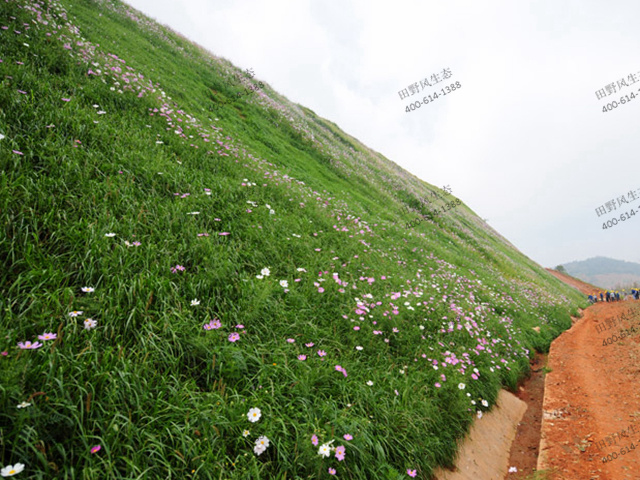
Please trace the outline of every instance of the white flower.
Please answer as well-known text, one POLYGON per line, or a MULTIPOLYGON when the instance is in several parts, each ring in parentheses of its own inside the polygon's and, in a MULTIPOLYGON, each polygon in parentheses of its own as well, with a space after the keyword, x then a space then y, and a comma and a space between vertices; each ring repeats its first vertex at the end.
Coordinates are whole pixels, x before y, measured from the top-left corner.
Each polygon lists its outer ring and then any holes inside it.
POLYGON ((114 233, 106 233, 105 236, 110 238, 116 236, 116 234, 114 233))
POLYGON ((275 214, 275 211, 272 209, 271 208, 269 213, 272 215, 275 214))
POLYGON ((282 280, 278 283, 284 288, 288 288, 288 284, 287 280, 282 280))
POLYGON ((262 275, 256 275, 256 278, 258 279, 262 279, 265 277, 262 275))
POLYGON ((258 421, 260 419, 261 415, 261 410, 258 408, 251 408, 247 414, 247 416, 248 420, 254 423, 258 421))
POLYGON ((302 272, 307 272, 306 269, 302 268, 297 268, 297 271, 302 272))
POLYGON ((24 401, 16 406, 18 407, 16 408, 25 408, 31 406, 31 403, 25 402, 24 401))
POLYGON ((400 374, 404 374, 405 372, 405 370, 403 369, 401 369, 399 370, 400 374))
POLYGON ((422 330, 426 329, 425 328, 423 325, 421 325, 418 327, 422 330))
POLYGON ((156 141, 156 144, 163 144, 163 141, 156 141))
POLYGON ((102 115, 107 113, 106 112, 102 110, 101 110, 97 112, 98 115, 102 115))
POLYGON ((9 465, 5 467, 0 470, 0 475, 3 477, 7 477, 15 475, 23 471, 25 466, 26 465, 19 463, 14 464, 16 465, 9 465))
POLYGON ((484 407, 488 407, 489 405, 487 401, 483 399, 481 402, 481 403, 484 407))
POLYGON ((82 287, 81 290, 86 293, 90 293, 95 291, 96 290, 92 287, 82 287))
POLYGON ((261 436, 255 441, 254 454, 259 455, 265 451, 269 445, 269 439, 265 436, 261 436))
POLYGON ((508 472, 511 473, 516 473, 518 471, 516 467, 514 466, 513 466, 509 468, 508 472))
POLYGON ((5 135, 1 134, 0 135, 0 140, 4 139, 5 137, 5 135))
POLYGON ((186 214, 191 215, 197 215, 201 212, 196 211, 194 212, 189 212, 186 214))
POLYGON ((463 383, 459 383, 458 386, 458 388, 462 390, 465 389, 465 384, 463 383))
POLYGON ((194 300, 191 300, 190 305, 192 306, 196 306, 200 304, 200 301, 196 299, 192 299, 194 300))
POLYGON ((373 382, 369 380, 370 381, 368 381, 365 383, 369 386, 373 386, 373 382))
POLYGON ((266 267, 261 270, 261 274, 264 276, 269 276, 270 274, 270 269, 266 267))
POLYGON ((319 447, 318 454, 325 457, 329 457, 330 453, 330 448, 329 444, 324 444, 319 447))
POLYGON ((363 350, 363 347, 361 346, 356 346, 356 348, 355 346, 356 350, 361 351, 363 350))
POLYGON ((482 418, 483 414, 483 412, 481 411, 477 411, 477 418, 480 419, 482 418))
POLYGON ((245 429, 242 434, 245 438, 250 435, 250 431, 245 429))
POLYGON ((89 330, 96 327, 97 323, 98 322, 92 319, 88 318, 84 320, 84 328, 88 330, 89 330))

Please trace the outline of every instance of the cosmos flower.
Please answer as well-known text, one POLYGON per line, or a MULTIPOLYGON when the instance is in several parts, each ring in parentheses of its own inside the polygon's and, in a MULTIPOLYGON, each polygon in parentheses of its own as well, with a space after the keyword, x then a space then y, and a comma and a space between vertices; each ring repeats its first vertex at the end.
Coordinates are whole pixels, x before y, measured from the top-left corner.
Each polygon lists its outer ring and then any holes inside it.
POLYGON ((516 467, 514 466, 513 466, 509 468, 508 473, 516 473, 518 471, 516 467))
POLYGON ((322 357, 326 356, 326 352, 323 350, 318 350, 317 353, 320 357, 322 357))
POLYGON ((236 332, 232 332, 228 337, 229 342, 235 342, 240 339, 240 335, 236 332))
POLYGON ((46 332, 43 334, 38 336, 38 339, 43 340, 54 340, 57 338, 57 334, 53 333, 46 333, 46 332))
POLYGON ((288 338, 287 341, 289 343, 295 343, 295 339, 291 338, 288 338))
POLYGON ((288 288, 288 281, 286 280, 282 280, 278 283, 284 288, 288 288))
POLYGON ((247 419, 253 423, 257 422, 260 419, 261 415, 261 411, 259 408, 255 407, 251 408, 247 414, 247 419))
POLYGON ((307 358, 307 356, 302 354, 297 356, 298 360, 303 361, 305 361, 307 358))
POLYGON ((250 431, 245 429, 242 434, 245 438, 250 435, 250 431))
POLYGON ((92 454, 96 453, 102 449, 101 445, 95 445, 97 446, 93 446, 90 451, 92 454))
POLYGON ((96 290, 92 287, 83 287, 81 288, 82 292, 86 293, 90 293, 95 291, 96 290))
POLYGON ((328 472, 330 475, 334 475, 336 474, 336 470, 334 468, 330 467, 328 468, 328 472))
POLYGON ((262 274, 261 275, 265 276, 265 277, 270 275, 270 269, 267 267, 263 268, 260 273, 262 274))
POLYGON ((319 447, 318 454, 324 457, 329 457, 330 455, 330 448, 329 444, 324 444, 319 447))
POLYGON ((14 464, 16 465, 9 465, 5 467, 0 470, 0 475, 3 477, 7 477, 15 475, 23 471, 25 466, 26 465, 19 463, 14 464))
POLYGON ((207 330, 217 329, 221 327, 221 323, 220 320, 216 319, 214 319, 209 322, 209 323, 204 325, 203 327, 206 331, 207 330))
POLYGON ((265 436, 261 436, 255 441, 254 454, 259 455, 265 451, 269 445, 269 439, 265 436))
POLYGON ((477 418, 480 419, 483 417, 483 412, 479 410, 477 412, 477 418))
POLYGON ((36 349, 41 348, 43 344, 39 342, 36 342, 32 344, 30 341, 23 342, 19 342, 17 346, 21 349, 36 349))
POLYGON ((69 316, 72 317, 76 317, 82 314, 84 312, 82 311, 71 311, 73 312, 69 312, 69 316))
POLYGON ((108 238, 114 237, 117 235, 114 233, 107 233, 106 232, 105 237, 110 237, 108 238))
POLYGON ((370 380, 365 383, 369 386, 373 386, 373 382, 370 380))
POLYGON ((200 301, 196 299, 192 299, 194 300, 191 300, 190 305, 192 306, 196 306, 200 304, 200 301))
POLYGON ((88 318, 84 320, 84 328, 88 330, 92 330, 91 329, 96 327, 97 323, 98 322, 90 318, 88 318))
POLYGON ((313 435, 312 436, 311 441, 314 446, 317 446, 318 444, 318 438, 315 434, 313 435))
POLYGON ((353 439, 352 435, 348 434, 344 434, 346 435, 343 435, 343 438, 347 441, 349 441, 353 439))
POLYGON ((340 461, 344 460, 345 454, 345 447, 343 446, 337 446, 335 450, 335 457, 340 461))
POLYGON ((459 383, 458 386, 458 388, 462 390, 465 389, 465 384, 463 383, 459 383))
POLYGON ((481 403, 484 407, 488 407, 489 405, 487 401, 483 399, 481 402, 481 403))
POLYGON ((31 403, 29 403, 24 401, 17 405, 17 408, 21 409, 24 408, 31 406, 31 403))
POLYGON ((417 473, 415 469, 414 470, 408 469, 407 470, 407 474, 411 477, 416 477, 417 473))

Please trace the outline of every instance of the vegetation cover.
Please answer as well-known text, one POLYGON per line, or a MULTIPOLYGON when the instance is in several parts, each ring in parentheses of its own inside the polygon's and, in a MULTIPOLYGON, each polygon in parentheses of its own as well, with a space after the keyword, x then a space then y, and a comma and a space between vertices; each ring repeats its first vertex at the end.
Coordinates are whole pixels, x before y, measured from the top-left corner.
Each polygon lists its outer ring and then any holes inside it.
POLYGON ((545 351, 585 301, 513 247, 463 204, 445 216, 429 218, 410 231, 396 213, 405 205, 418 209, 420 197, 434 190, 303 106, 293 104, 268 86, 242 98, 227 80, 242 71, 117 0, 6 0, 0 3, 0 259, 0 464, 8 474, 34 479, 337 478, 429 478, 435 466, 452 466, 457 444, 476 417, 491 409, 500 387, 515 388, 535 350, 545 351))

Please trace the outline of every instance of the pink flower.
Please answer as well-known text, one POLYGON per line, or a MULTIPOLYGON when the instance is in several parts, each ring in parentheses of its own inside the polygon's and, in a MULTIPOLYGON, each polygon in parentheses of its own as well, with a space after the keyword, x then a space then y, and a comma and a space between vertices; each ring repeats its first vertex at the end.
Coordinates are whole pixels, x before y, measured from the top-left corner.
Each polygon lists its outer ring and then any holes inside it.
POLYGON ((318 442, 318 438, 315 434, 313 435, 312 436, 311 441, 314 446, 317 446, 319 441, 318 442))
POLYGON ((43 340, 54 340, 57 338, 57 334, 53 333, 45 333, 43 334, 38 336, 38 339, 43 340))
POLYGON ((336 474, 336 470, 334 468, 330 467, 328 468, 328 472, 330 475, 334 475, 336 474))
POLYGON ((240 337, 238 333, 236 332, 232 333, 231 333, 228 338, 229 342, 236 342, 240 337))
POLYGON ((417 473, 415 469, 413 470, 407 469, 407 474, 411 477, 416 477, 417 473))
POLYGON ((314 346, 314 344, 315 343, 311 342, 306 344, 305 345, 310 348, 314 346))
POLYGON ((32 344, 29 340, 25 342, 20 342, 18 343, 18 347, 22 349, 36 349, 41 348, 43 344, 39 342, 36 342, 32 344))
POLYGON ((337 446, 335 450, 335 457, 340 461, 344 460, 345 454, 345 447, 343 446, 337 446))
POLYGON ((230 234, 230 232, 222 232, 218 234, 221 236, 231 235, 230 234))
POLYGON ((215 320, 211 320, 208 324, 206 324, 202 327, 206 330, 208 330, 217 329, 221 327, 221 322, 217 319, 213 319, 215 320))
POLYGON ((92 454, 96 453, 102 449, 101 445, 97 445, 93 447, 90 450, 92 454))
POLYGON ((353 330, 357 331, 361 329, 360 328, 359 326, 355 326, 354 325, 353 330))
POLYGON ((295 341, 296 340, 292 338, 288 338, 287 341, 289 343, 294 343, 295 341))
POLYGON ((8 352, 6 351, 4 351, 2 352, 1 353, 2 356, 7 356, 8 354, 8 352))
POLYGON ((69 98, 63 98, 60 100, 67 102, 71 101, 70 100, 69 98))
POLYGON ((342 437, 347 441, 349 441, 353 439, 352 435, 348 434, 346 434, 342 437))
POLYGON ((303 361, 305 361, 307 357, 307 356, 302 354, 297 356, 298 360, 303 361))
POLYGON ((317 353, 320 357, 322 357, 326 356, 326 352, 323 350, 318 350, 317 353))
POLYGON ((12 150, 12 151, 14 154, 23 155, 23 153, 19 151, 16 150, 12 150))
POLYGON ((239 324, 234 327, 238 329, 243 329, 244 327, 244 325, 240 324, 239 324))

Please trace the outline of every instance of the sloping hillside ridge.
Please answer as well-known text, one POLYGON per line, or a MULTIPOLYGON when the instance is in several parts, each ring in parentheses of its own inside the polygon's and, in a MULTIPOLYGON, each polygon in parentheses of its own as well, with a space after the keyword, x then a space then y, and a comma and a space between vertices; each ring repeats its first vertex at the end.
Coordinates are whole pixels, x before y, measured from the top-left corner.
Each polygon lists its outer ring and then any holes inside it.
POLYGON ((421 208, 420 198, 440 192, 439 206, 457 199, 416 178, 303 106, 295 105, 267 85, 238 98, 239 87, 227 82, 236 74, 247 88, 259 82, 239 69, 118 1, 10 1, 0 2, 0 216, 2 220, 0 294, 0 464, 24 464, 24 478, 216 478, 352 478, 429 478, 436 466, 452 466, 457 444, 479 413, 491 409, 501 387, 513 388, 528 369, 533 350, 547 351, 551 340, 567 328, 585 299, 521 253, 462 204, 408 229, 402 207, 421 208))

